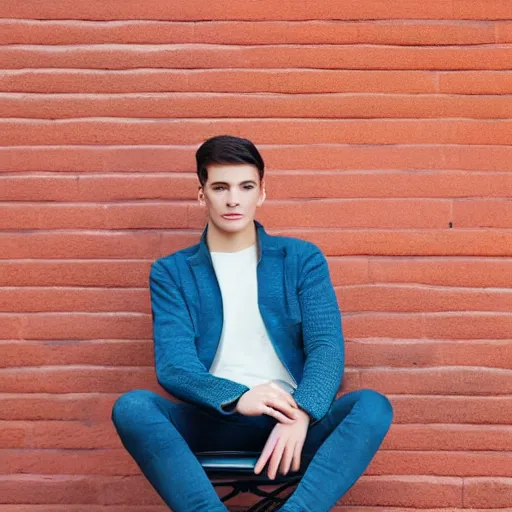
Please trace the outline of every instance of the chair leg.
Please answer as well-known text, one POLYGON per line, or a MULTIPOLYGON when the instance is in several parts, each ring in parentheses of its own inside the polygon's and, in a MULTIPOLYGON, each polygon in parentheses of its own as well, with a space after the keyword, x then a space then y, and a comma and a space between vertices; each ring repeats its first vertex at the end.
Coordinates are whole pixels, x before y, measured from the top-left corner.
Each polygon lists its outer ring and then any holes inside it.
POLYGON ((213 482, 214 487, 232 487, 231 491, 221 497, 221 501, 224 503, 241 493, 251 493, 262 498, 245 512, 272 512, 277 510, 289 499, 291 492, 284 496, 279 496, 284 492, 289 489, 296 486, 299 482, 301 478, 297 478, 287 482, 270 492, 260 489, 258 482, 231 481, 227 482, 213 482))
POLYGON ((264 498, 247 510, 247 512, 271 512, 276 510, 287 502, 292 492, 285 496, 278 496, 283 492, 292 487, 296 486, 299 480, 286 483, 271 492, 262 491, 261 489, 257 488, 252 490, 253 494, 260 496, 264 498))

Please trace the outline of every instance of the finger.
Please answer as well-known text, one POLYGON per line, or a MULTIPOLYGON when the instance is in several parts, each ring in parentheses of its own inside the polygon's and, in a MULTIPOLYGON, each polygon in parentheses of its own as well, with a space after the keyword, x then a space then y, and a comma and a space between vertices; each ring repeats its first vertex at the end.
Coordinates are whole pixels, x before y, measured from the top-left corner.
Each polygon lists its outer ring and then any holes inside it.
POLYGON ((293 460, 292 471, 296 472, 299 471, 301 463, 301 458, 303 446, 304 442, 297 442, 294 448, 293 460))
POLYGON ((282 475, 286 475, 289 472, 292 461, 294 454, 295 443, 291 438, 287 443, 284 450, 283 455, 280 466, 280 471, 282 475))
POLYGON ((277 410, 285 415, 289 418, 294 420, 297 419, 297 410, 291 406, 285 401, 281 399, 269 399, 265 405, 269 406, 277 410))
POLYGON ((279 465, 281 461, 284 450, 286 443, 286 439, 280 438, 273 451, 270 461, 268 471, 268 476, 271 480, 275 479, 279 465))
POLYGON ((296 419, 291 419, 286 416, 277 410, 272 408, 272 407, 265 406, 263 409, 262 414, 265 414, 270 416, 276 419, 279 423, 290 424, 294 423, 296 419))
POLYGON ((255 466, 254 470, 255 474, 259 474, 265 466, 269 459, 276 444, 277 445, 278 437, 273 429, 270 435, 266 442, 261 454, 255 466))

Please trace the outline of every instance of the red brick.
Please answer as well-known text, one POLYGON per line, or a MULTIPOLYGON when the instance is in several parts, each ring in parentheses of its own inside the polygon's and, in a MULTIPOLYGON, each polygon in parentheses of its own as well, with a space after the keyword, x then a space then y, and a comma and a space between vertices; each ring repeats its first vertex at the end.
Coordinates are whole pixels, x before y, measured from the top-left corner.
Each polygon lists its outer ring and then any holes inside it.
POLYGON ((512 194, 512 173, 449 171, 398 172, 386 171, 341 172, 333 171, 270 171, 265 177, 267 184, 267 195, 272 198, 313 198, 326 197, 330 198, 363 197, 438 197, 442 198, 451 197, 483 196, 492 197, 507 197, 512 194))
MULTIPOLYGON (((189 227, 189 203, 153 203, 126 203, 106 204, 98 203, 85 205, 81 204, 28 204, 24 203, 0 205, 0 229, 28 229, 32 230, 61 229, 150 229, 154 228, 171 229, 184 229, 189 227)), ((201 228, 204 224, 195 227, 201 228)))
MULTIPOLYGON (((502 146, 452 146, 446 145, 430 146, 426 145, 364 146, 327 145, 289 146, 274 147, 262 145, 261 149, 268 169, 301 170, 313 169, 332 170, 389 170, 393 169, 406 170, 445 170, 510 171, 509 166, 503 163, 512 159, 512 147, 502 146)), ((176 149, 166 157, 183 160, 187 150, 176 149)), ((133 158, 142 157, 143 152, 134 151, 135 155, 129 155, 133 158)), ((97 155, 105 159, 109 154, 103 155, 97 155)), ((81 157, 86 158, 90 155, 86 153, 81 157)), ((126 165, 123 161, 118 163, 126 165)), ((145 157, 151 158, 150 154, 145 157)))
POLYGON ((2 465, 1 470, 2 474, 30 473, 34 474, 59 475, 140 475, 140 470, 128 453, 123 447, 115 449, 57 450, 52 449, 36 450, 2 450, 2 465))
POLYGON ((282 21, 234 22, 187 22, 139 21, 135 26, 132 22, 96 23, 66 20, 47 22, 8 19, 0 21, 0 39, 6 44, 134 44, 198 43, 243 45, 268 44, 353 44, 426 45, 449 44, 458 45, 495 43, 494 24, 457 21, 453 22, 393 21, 346 22, 325 20, 314 20, 303 22, 282 21))
MULTIPOLYGON (((360 367, 401 367, 406 368, 440 366, 466 366, 499 368, 508 369, 512 368, 512 357, 511 342, 507 340, 496 341, 492 340, 447 341, 409 340, 371 340, 351 341, 346 339, 346 365, 360 367)), ((346 310, 342 301, 342 311, 346 310)))
POLYGON ((450 94, 512 94, 512 72, 503 70, 505 71, 457 71, 441 72, 439 75, 439 92, 450 94))
POLYGON ((512 290, 506 289, 499 289, 483 290, 472 288, 460 288, 454 289, 404 284, 355 286, 346 286, 336 290, 341 309, 346 312, 378 311, 387 312, 422 312, 459 311, 491 311, 512 312, 512 290))
POLYGON ((0 66, 5 69, 36 68, 103 69, 136 69, 143 61, 145 68, 197 69, 202 68, 272 68, 357 69, 416 70, 507 70, 512 53, 512 49, 505 46, 479 45, 465 47, 449 46, 433 47, 370 45, 275 45, 253 46, 215 45, 131 45, 118 45, 114 47, 107 45, 74 45, 54 47, 50 46, 6 45, 0 49, 0 66))
POLYGON ((462 479, 453 477, 415 476, 371 476, 361 478, 339 503, 348 505, 391 506, 399 506, 415 508, 442 507, 462 507, 462 479))
MULTIPOLYGON (((43 119, 85 117, 112 117, 167 118, 172 114, 173 118, 203 118, 206 111, 209 118, 286 118, 291 117, 314 118, 430 118, 461 117, 505 119, 512 116, 512 101, 507 95, 485 96, 454 95, 348 94, 333 93, 329 94, 304 94, 282 95, 256 93, 244 95, 229 93, 143 93, 104 95, 60 94, 30 95, 1 93, 0 98, 1 117, 38 118, 43 119)), ((467 133, 462 125, 460 136, 456 133, 454 138, 447 129, 444 142, 451 143, 467 139, 474 144, 478 142, 475 134, 467 133)), ((421 125, 413 141, 418 143, 433 142, 430 130, 421 125)), ((510 140, 506 132, 496 137, 499 144, 510 140)), ((488 143, 488 138, 481 134, 483 145, 488 143)), ((362 139, 357 133, 356 143, 362 139)), ((397 137, 394 142, 403 142, 397 137)))
POLYGON ((113 428, 111 421, 98 423, 79 421, 44 421, 33 420, 29 421, 0 421, 1 448, 68 449, 115 448, 120 448, 120 440, 113 428), (19 432, 16 438, 9 438, 9 432, 19 432))
POLYGON ((0 448, 20 448, 24 446, 26 441, 27 434, 26 430, 21 425, 10 422, 0 422, 0 448))
POLYGON ((329 269, 331 280, 334 286, 346 284, 367 283, 369 282, 368 266, 369 266, 369 259, 364 257, 345 257, 341 258, 331 257, 328 260, 329 269))
POLYGON ((505 0, 496 0, 490 4, 490 3, 484 0, 453 0, 453 10, 452 14, 458 19, 487 19, 491 20, 502 19, 510 19, 510 4, 505 0))
MULTIPOLYGON (((510 477, 512 473, 512 463, 510 463, 510 453, 506 452, 500 453, 479 452, 429 451, 391 451, 381 450, 376 455, 365 474, 370 475, 420 475, 469 477, 474 476, 497 476, 510 477)), ((6 452, 8 457, 10 452, 6 452)))
POLYGON ((365 70, 265 69, 222 69, 177 70, 159 69, 127 70, 93 70, 24 69, 20 70, 5 70, 0 73, 0 90, 5 92, 80 93, 181 92, 262 92, 293 93, 360 92, 397 93, 432 93, 436 91, 436 72, 425 71, 365 70))
POLYGON ((0 494, 4 503, 13 504, 23 504, 82 503, 99 503, 98 498, 101 488, 99 477, 70 476, 56 475, 51 477, 40 475, 1 475, 0 480, 0 494))
POLYGON ((47 367, 11 369, 0 369, 0 381, 3 392, 8 393, 122 393, 137 388, 141 388, 154 390, 158 388, 155 373, 152 367, 141 368, 137 367, 123 368, 101 367, 92 368, 85 365, 85 367, 61 368, 47 367))
MULTIPOLYGON (((152 337, 151 318, 150 314, 135 313, 38 313, 14 315, 22 318, 21 338, 26 339, 48 340, 55 339, 59 340, 64 339, 71 340, 112 338, 119 339, 146 339, 152 337)), ((12 314, 4 314, 8 316, 12 314)))
MULTIPOLYGON (((60 2, 50 1, 43 4, 31 5, 18 4, 12 0, 5 0, 0 9, 0 17, 13 18, 56 19, 91 19, 96 20, 147 19, 201 21, 205 19, 212 20, 283 20, 338 19, 384 19, 395 18, 432 19, 459 18, 453 14, 452 5, 440 0, 433 0, 427 3, 416 0, 411 0, 405 3, 400 0, 392 0, 384 4, 375 0, 364 2, 349 0, 342 5, 326 0, 318 2, 308 2, 298 5, 287 3, 281 4, 278 9, 273 1, 265 0, 247 5, 240 5, 228 0, 219 1, 212 5, 196 0, 187 2, 150 0, 142 6, 134 0, 125 1, 122 6, 112 0, 104 1, 94 0, 86 4, 78 4, 70 0, 64 0, 60 2)), ((497 8, 488 10, 487 16, 494 14, 497 8)))
POLYGON ((510 339, 510 334, 512 331, 512 315, 505 313, 479 313, 468 312, 467 314, 461 313, 447 313, 449 312, 425 315, 425 335, 430 338, 445 339, 510 339))
POLYGON ((7 394, 3 393, 0 397, 0 419, 9 421, 16 420, 77 420, 85 422, 104 421, 110 421, 111 411, 118 394, 95 394, 91 393, 75 394, 66 393, 61 395, 54 394, 18 393, 7 394))
MULTIPOLYGON (((512 478, 468 478, 464 480, 464 507, 505 507, 510 506, 511 502, 510 498, 512 494, 512 478)), ((507 464, 510 468, 510 457, 507 464)))
POLYGON ((148 288, 151 260, 113 260, 17 260, 0 260, 0 286, 80 286, 103 287, 135 287, 148 288))
MULTIPOLYGON (((504 146, 398 145, 389 146, 315 145, 259 146, 268 169, 272 170, 394 170, 444 170, 509 171, 504 163, 512 159, 512 147, 504 146)), ((66 146, 62 147, 0 147, 0 172, 34 171, 85 172, 195 172, 194 153, 197 147, 161 146, 66 146)), ((493 189, 498 189, 498 185, 493 185, 493 189)))
POLYGON ((512 412, 512 398, 508 396, 417 396, 395 395, 390 397, 393 404, 395 416, 394 423, 417 423, 428 424, 432 423, 439 424, 447 423, 452 424, 464 423, 468 424, 503 425, 510 427, 510 416, 512 412))
MULTIPOLYGON (((186 120, 160 121, 154 120, 120 121, 79 120, 44 121, 0 120, 0 135, 6 145, 70 145, 91 144, 120 145, 124 143, 136 145, 199 144, 204 140, 219 133, 230 133, 249 138, 256 144, 308 144, 312 143, 335 144, 431 144, 443 143, 450 144, 504 145, 512 143, 511 131, 512 123, 507 120, 440 120, 436 119, 406 120, 306 120, 266 120, 250 119, 226 121, 222 120, 186 120)), ((385 117, 395 116, 386 110, 385 117)), ((366 118, 366 113, 362 111, 361 116, 366 118)))
POLYGON ((131 144, 135 145, 198 144, 204 140, 219 133, 230 133, 249 138, 256 144, 310 144, 314 143, 331 144, 433 144, 442 143, 453 144, 504 145, 512 143, 512 122, 507 120, 412 120, 333 120, 266 120, 250 119, 225 121, 221 120, 149 120, 110 120, 94 120, 26 121, 0 120, 0 136, 5 145, 58 145, 101 144, 112 145, 131 144))
POLYGON ((189 147, 168 147, 96 146, 67 146, 63 147, 0 147, 0 172, 11 171, 26 171, 97 172, 178 172, 195 170, 193 163, 195 148, 189 147))
POLYGON ((504 395, 511 394, 512 386, 511 370, 476 368, 451 367, 446 368, 386 369, 365 369, 360 371, 361 386, 376 389, 388 394, 396 394, 475 395, 504 395))
MULTIPOLYGON (((411 425, 394 423, 386 437, 382 446, 383 450, 443 450, 475 452, 481 450, 510 452, 512 445, 512 427, 505 425, 463 425, 437 424, 429 425, 415 424, 411 425)), ((429 397, 431 402, 438 397, 429 397)), ((395 405, 398 397, 394 397, 395 405)), ((439 399, 444 401, 446 396, 439 399)), ((416 397, 420 400, 424 397, 416 397)))
POLYGON ((385 338, 410 339, 419 337, 423 337, 424 325, 423 314, 362 313, 350 314, 345 313, 343 319, 343 330, 345 338, 349 339, 360 338, 385 338))
POLYGON ((324 230, 318 229, 307 231, 283 229, 275 231, 286 236, 296 236, 307 239, 316 244, 328 255, 416 255, 449 256, 457 255, 466 256, 512 256, 512 234, 505 230, 449 230, 398 230, 394 231, 378 230, 334 230, 324 230))
POLYGON ((17 504, 98 504, 106 505, 113 504, 137 504, 141 505, 160 504, 161 500, 149 483, 143 476, 112 477, 98 476, 58 475, 6 475, 0 477, 0 490, 4 503, 17 504))
POLYGON ((20 317, 18 316, 2 315, 0 326, 0 339, 18 338, 21 336, 22 326, 22 322, 20 317))
POLYGON ((197 178, 195 173, 182 174, 174 173, 170 175, 161 172, 161 174, 101 175, 88 176, 83 174, 72 176, 63 175, 59 176, 54 175, 48 176, 40 175, 24 176, 0 176, 0 199, 10 201, 66 201, 95 202, 117 200, 148 199, 195 199, 197 195, 197 178))
POLYGON ((417 283, 434 285, 464 287, 480 287, 484 288, 493 287, 512 288, 512 259, 502 258, 473 258, 469 257, 453 258, 440 257, 430 258, 395 258, 383 257, 381 258, 370 258, 369 263, 369 274, 370 282, 383 283, 417 283))
POLYGON ((265 224, 277 228, 296 227, 369 228, 386 228, 390 227, 399 228, 444 228, 451 214, 451 202, 446 200, 374 199, 339 199, 337 200, 286 201, 267 201, 259 211, 258 217, 265 224))
POLYGON ((122 6, 112 0, 102 2, 95 0, 86 4, 81 4, 68 0, 58 2, 50 1, 43 4, 18 4, 12 0, 7 0, 1 5, 0 16, 6 18, 69 19, 116 20, 127 19, 142 20, 146 19, 200 21, 205 19, 214 20, 293 20, 332 19, 348 20, 405 18, 406 19, 508 19, 510 14, 506 0, 497 1, 490 5, 487 1, 463 0, 455 0, 454 5, 438 0, 429 2, 392 0, 384 3, 374 0, 363 2, 349 0, 340 5, 327 0, 313 3, 309 1, 299 5, 289 3, 280 5, 278 9, 273 1, 265 0, 251 5, 241 5, 225 0, 209 5, 197 0, 185 3, 173 1, 150 0, 142 6, 134 0, 125 1, 122 6))
POLYGON ((512 43, 512 21, 508 20, 509 21, 503 21, 495 24, 496 42, 501 44, 506 43, 512 43))
POLYGON ((154 366, 153 345, 153 340, 115 340, 71 341, 22 341, 16 342, 12 341, 0 342, 2 357, 0 364, 3 368, 27 366, 62 365, 80 365, 123 366, 154 366))
POLYGON ((80 233, 76 231, 65 232, 59 231, 31 231, 24 233, 0 233, 0 244, 2 248, 4 258, 20 259, 24 258, 45 259, 78 258, 82 259, 105 258, 154 259, 198 242, 199 238, 198 233, 181 231, 165 232, 112 232, 104 231, 80 233))
POLYGON ((479 227, 508 228, 512 228, 512 202, 510 199, 506 200, 487 199, 471 199, 454 201, 453 210, 453 218, 455 227, 479 227))

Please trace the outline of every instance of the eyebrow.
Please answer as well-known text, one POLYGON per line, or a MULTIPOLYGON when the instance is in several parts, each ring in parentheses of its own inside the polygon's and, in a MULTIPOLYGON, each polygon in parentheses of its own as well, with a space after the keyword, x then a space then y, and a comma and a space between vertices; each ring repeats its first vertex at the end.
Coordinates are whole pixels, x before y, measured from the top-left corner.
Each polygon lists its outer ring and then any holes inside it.
MULTIPOLYGON (((225 185, 229 186, 230 184, 226 182, 218 181, 215 182, 210 184, 210 186, 221 185, 225 185)), ((256 182, 253 180, 245 180, 247 181, 240 182, 239 185, 249 184, 255 184, 256 186, 256 182)))

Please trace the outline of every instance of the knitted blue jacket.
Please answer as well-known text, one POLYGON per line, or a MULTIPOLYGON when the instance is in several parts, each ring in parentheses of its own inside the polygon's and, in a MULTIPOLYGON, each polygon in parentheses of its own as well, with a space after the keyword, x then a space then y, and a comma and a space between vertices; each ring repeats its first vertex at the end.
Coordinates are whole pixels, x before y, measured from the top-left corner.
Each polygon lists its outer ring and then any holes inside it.
MULTIPOLYGON (((257 273, 259 309, 271 341, 280 359, 298 384, 294 397, 296 403, 318 421, 326 414, 335 397, 341 382, 344 366, 344 348, 340 313, 325 257, 316 245, 301 239, 268 235, 259 222, 255 221, 258 255, 257 273)), ((208 370, 212 364, 222 332, 223 320, 222 298, 206 241, 207 226, 199 243, 156 260, 151 267, 150 280, 156 372, 159 383, 169 392, 178 398, 223 415, 234 414, 224 408, 250 389, 245 385, 211 375, 208 370)))

